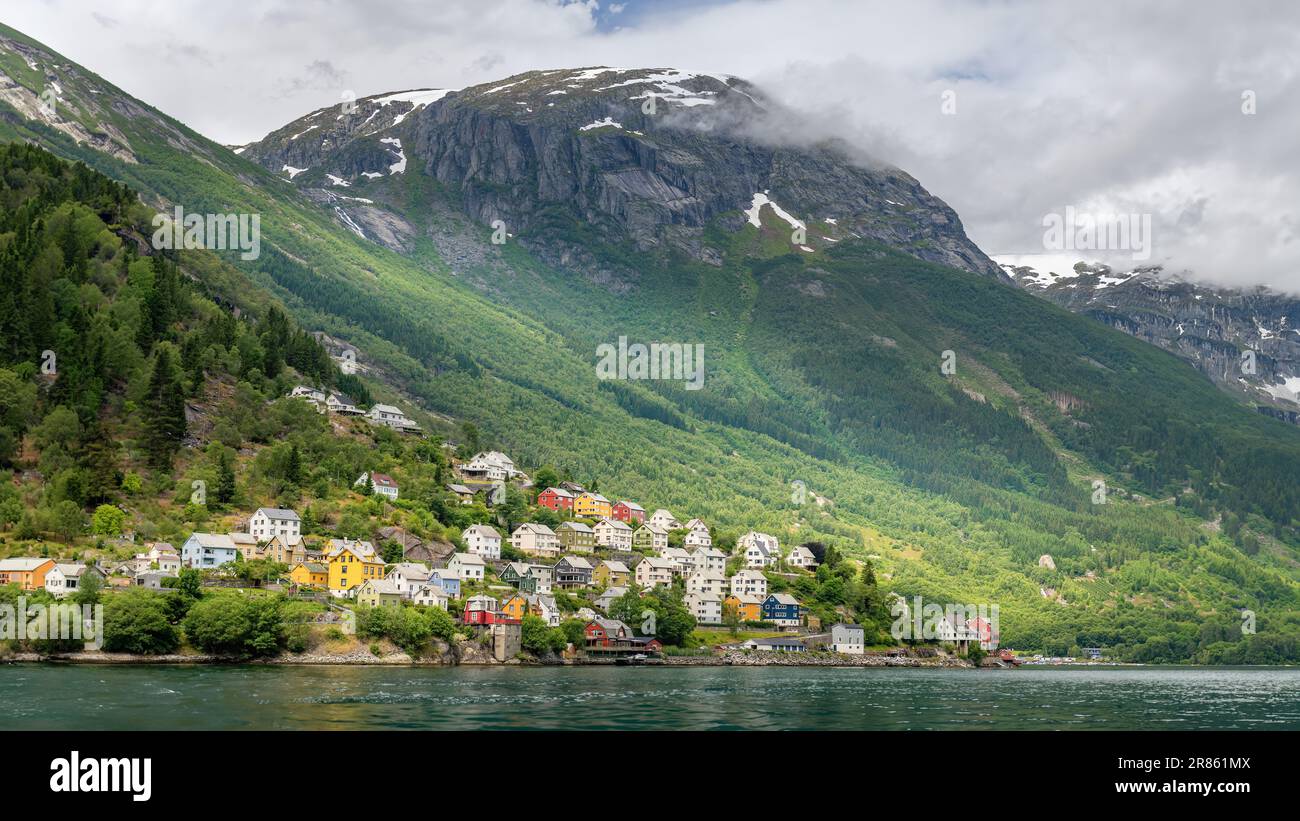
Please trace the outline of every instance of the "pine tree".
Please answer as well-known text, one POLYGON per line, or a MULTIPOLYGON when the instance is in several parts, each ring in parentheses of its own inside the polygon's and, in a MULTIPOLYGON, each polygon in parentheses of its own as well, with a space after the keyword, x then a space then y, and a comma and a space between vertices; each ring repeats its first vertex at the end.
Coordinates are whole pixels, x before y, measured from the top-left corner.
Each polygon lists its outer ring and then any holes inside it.
POLYGON ((285 478, 287 482, 297 485, 301 482, 301 458, 297 443, 291 446, 285 473, 285 478))
POLYGON ((228 504, 234 500, 236 489, 236 478, 231 458, 228 451, 222 450, 218 464, 218 479, 216 491, 217 501, 222 504, 228 504))
POLYGON ((145 408, 145 445, 151 467, 160 471, 170 471, 172 459, 186 431, 185 408, 180 383, 173 372, 171 351, 165 347, 160 349, 155 359, 144 404, 145 408))

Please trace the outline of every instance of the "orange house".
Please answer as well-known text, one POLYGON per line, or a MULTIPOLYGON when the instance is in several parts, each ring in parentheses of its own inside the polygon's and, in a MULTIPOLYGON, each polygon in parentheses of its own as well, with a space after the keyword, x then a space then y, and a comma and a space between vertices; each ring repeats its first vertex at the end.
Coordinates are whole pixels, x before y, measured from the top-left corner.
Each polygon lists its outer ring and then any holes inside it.
POLYGON ((55 563, 52 559, 42 558, 13 558, 0 560, 0 585, 9 584, 18 584, 23 591, 30 591, 44 589, 46 574, 55 567, 55 563))
POLYGON ((527 600, 524 596, 516 594, 502 604, 501 611, 511 618, 521 620, 529 613, 529 604, 527 600))
POLYGON ((724 606, 728 608, 734 608, 738 614, 741 621, 762 621, 762 601, 755 597, 747 595, 730 595, 724 601, 724 606))

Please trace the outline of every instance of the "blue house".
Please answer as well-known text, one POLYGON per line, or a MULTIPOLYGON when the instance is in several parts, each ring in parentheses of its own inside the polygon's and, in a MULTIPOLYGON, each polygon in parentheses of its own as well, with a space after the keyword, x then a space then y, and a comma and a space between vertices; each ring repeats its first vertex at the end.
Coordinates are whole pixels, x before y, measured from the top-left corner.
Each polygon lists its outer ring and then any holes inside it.
POLYGON ((181 547, 181 562, 184 566, 192 568, 215 568, 225 564, 234 563, 239 552, 235 543, 229 535, 194 532, 181 547))
POLYGON ((450 598, 460 598, 461 590, 461 579, 452 573, 442 569, 431 571, 427 580, 427 584, 439 586, 450 598))
POLYGON ((802 608, 798 601, 788 594, 781 593, 777 594, 770 594, 762 603, 762 619, 782 627, 798 627, 801 622, 802 608))

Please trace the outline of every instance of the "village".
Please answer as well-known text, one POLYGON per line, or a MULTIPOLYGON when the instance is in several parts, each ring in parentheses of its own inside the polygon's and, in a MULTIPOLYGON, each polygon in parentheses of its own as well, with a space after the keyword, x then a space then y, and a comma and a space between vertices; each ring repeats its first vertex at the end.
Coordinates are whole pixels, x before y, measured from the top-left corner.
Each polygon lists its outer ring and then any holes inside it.
MULTIPOLYGON (((520 656, 524 620, 532 616, 551 628, 580 623, 581 640, 569 642, 561 655, 568 660, 652 663, 667 653, 651 611, 640 606, 641 597, 666 592, 688 612, 708 654, 829 654, 858 658, 876 652, 897 657, 898 648, 870 650, 865 627, 846 620, 825 624, 791 593, 772 589, 815 574, 824 557, 817 543, 783 548, 776 536, 751 529, 736 538, 729 552, 716 546, 710 526, 700 518, 681 519, 665 507, 649 512, 635 500, 608 497, 569 480, 538 489, 504 452, 484 450, 455 465, 457 481, 447 483, 446 491, 462 505, 500 503, 508 485, 527 491, 533 518, 507 533, 485 522, 465 527, 451 552, 439 554, 416 541, 404 538, 399 555, 384 552, 373 541, 304 534, 302 515, 290 508, 260 507, 250 513, 240 529, 229 532, 192 532, 178 547, 166 542, 147 543, 131 559, 114 562, 66 562, 43 556, 0 559, 0 584, 14 584, 24 591, 44 590, 55 598, 73 597, 92 575, 97 587, 165 590, 174 587, 183 568, 199 572, 205 586, 237 587, 245 584, 327 604, 322 621, 345 628, 358 608, 436 608, 449 613, 464 632, 481 637, 495 660, 503 662, 520 656), (252 562, 273 568, 269 578, 242 582, 238 570, 252 562)), ((326 413, 363 417, 372 424, 417 435, 421 427, 393 405, 376 404, 363 414, 347 397, 300 386, 291 393, 326 413)), ((986 624, 942 622, 938 642, 964 656, 971 645, 994 651, 997 639, 986 624)), ((356 493, 394 503, 402 498, 399 483, 387 474, 367 470, 351 484, 356 493)))

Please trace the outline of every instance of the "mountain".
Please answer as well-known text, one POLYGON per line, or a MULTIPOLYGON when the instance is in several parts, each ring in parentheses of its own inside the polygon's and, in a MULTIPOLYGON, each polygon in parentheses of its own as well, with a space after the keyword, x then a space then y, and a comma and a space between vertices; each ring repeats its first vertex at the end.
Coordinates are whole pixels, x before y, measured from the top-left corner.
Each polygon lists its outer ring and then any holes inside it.
MULTIPOLYGON (((131 185, 150 208, 260 215, 261 256, 209 251, 246 284, 191 262, 198 283, 240 309, 253 292, 277 301, 296 323, 354 351, 375 394, 417 408, 428 430, 462 444, 476 438, 532 469, 549 466, 616 496, 706 519, 726 537, 754 527, 788 544, 818 540, 874 567, 890 590, 942 602, 998 602, 1005 643, 1051 652, 1102 644, 1134 659, 1223 658, 1223 645, 1257 647, 1256 657, 1298 654, 1291 614, 1300 602, 1295 513, 1300 509, 1300 430, 1246 410, 1168 353, 1016 289, 966 237, 955 214, 903 172, 863 161, 842 145, 798 145, 777 108, 744 81, 665 69, 534 72, 455 92, 391 92, 311 114, 236 152, 205 138, 15 31, 0 28, 0 141, 30 141, 131 185), (623 338, 628 342, 703 346, 704 380, 603 379, 597 364, 623 338), (1257 612, 1260 634, 1246 639, 1237 628, 1242 607, 1257 612), (53 117, 29 107, 53 83, 59 87, 53 117), (93 140, 67 131, 74 118, 93 140)), ((324 526, 346 533, 348 510, 336 509, 339 477, 307 460, 313 472, 297 504, 327 504, 324 526)), ((413 528, 444 514, 436 483, 392 514, 413 528)), ((181 492, 186 475, 156 476, 165 492, 181 492)), ((381 445, 371 458, 394 459, 381 445)))
POLYGON ((1107 266, 1080 261, 1062 271, 1042 270, 1013 262, 1002 263, 1005 270, 1022 287, 1076 313, 1080 313, 1164 349, 1189 362, 1220 387, 1255 407, 1259 412, 1300 425, 1300 300, 1259 287, 1248 291, 1216 288, 1183 280, 1155 265, 1117 274, 1107 266))
MULTIPOLYGON (((359 99, 345 114, 343 104, 316 111, 241 149, 241 154, 291 178, 300 188, 333 191, 406 172, 408 164, 456 194, 463 212, 484 225, 499 219, 553 263, 583 254, 592 238, 642 251, 666 246, 705 263, 720 265, 719 251, 703 236, 711 223, 734 232, 777 190, 774 212, 806 215, 806 239, 796 244, 816 250, 850 237, 872 238, 921 258, 1000 278, 1001 272, 965 235, 955 213, 898 168, 854 164, 845 149, 830 144, 789 149, 763 140, 762 132, 783 115, 750 84, 735 78, 665 69, 593 69, 532 71, 462 91, 418 90, 359 99), (551 229, 555 220, 578 220, 587 232, 579 239, 551 229)), ((626 269, 607 272, 612 276, 636 276, 626 269)), ((792 232, 804 220, 788 217, 792 232)))

